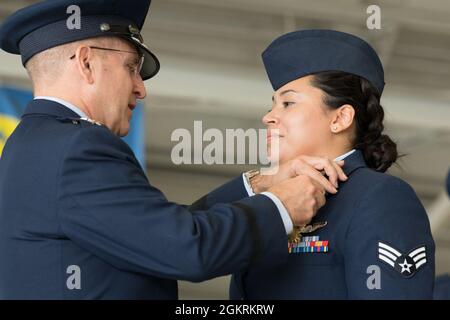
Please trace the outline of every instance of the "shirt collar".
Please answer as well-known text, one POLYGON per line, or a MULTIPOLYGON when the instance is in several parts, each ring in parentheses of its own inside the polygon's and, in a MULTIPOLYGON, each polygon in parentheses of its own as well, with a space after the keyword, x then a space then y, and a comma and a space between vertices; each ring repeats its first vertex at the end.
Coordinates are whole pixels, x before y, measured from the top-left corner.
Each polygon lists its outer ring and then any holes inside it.
POLYGON ((345 156, 345 162, 343 168, 344 173, 348 176, 357 169, 367 167, 367 165, 365 161, 364 156, 362 151, 358 149, 354 150, 351 151, 354 151, 350 154, 345 154, 340 157, 336 159, 341 158, 345 156))
POLYGON ((59 98, 48 96, 37 96, 33 99, 35 100, 39 100, 39 99, 43 100, 47 100, 51 101, 56 102, 68 108, 80 116, 80 118, 87 118, 87 116, 84 112, 74 105, 69 102, 59 98))
POLYGON ((334 161, 340 161, 344 159, 352 154, 356 151, 356 149, 352 149, 352 150, 334 159, 334 161))

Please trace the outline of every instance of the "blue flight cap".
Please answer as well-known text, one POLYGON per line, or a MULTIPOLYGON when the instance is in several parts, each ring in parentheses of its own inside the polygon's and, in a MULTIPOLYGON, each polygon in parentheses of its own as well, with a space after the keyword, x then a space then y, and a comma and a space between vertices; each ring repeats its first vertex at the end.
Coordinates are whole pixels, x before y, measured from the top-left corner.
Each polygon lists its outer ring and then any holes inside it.
POLYGON ((384 73, 382 64, 375 50, 365 41, 351 34, 330 30, 301 30, 282 35, 273 41, 261 55, 270 81, 275 91, 287 83, 307 75, 324 71, 342 71, 362 77, 369 81, 381 94, 384 87, 384 73))
POLYGON ((0 47, 7 52, 21 55, 23 66, 31 57, 40 52, 67 43, 100 36, 118 36, 128 41, 136 47, 140 55, 144 57, 141 73, 142 80, 146 80, 154 76, 159 71, 160 65, 157 58, 144 43, 140 32, 142 28, 150 6, 151 0, 46 0, 19 10, 8 17, 0 27, 0 47), (68 22, 75 11, 68 8, 74 5, 78 6, 81 19, 80 29, 73 28, 68 22))

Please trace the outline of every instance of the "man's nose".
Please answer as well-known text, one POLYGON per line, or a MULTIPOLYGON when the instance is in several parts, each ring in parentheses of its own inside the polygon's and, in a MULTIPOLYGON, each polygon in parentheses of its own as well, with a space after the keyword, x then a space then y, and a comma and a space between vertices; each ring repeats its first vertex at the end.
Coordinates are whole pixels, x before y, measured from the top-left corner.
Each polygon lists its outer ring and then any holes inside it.
POLYGON ((134 82, 134 87, 133 91, 137 98, 138 99, 144 99, 146 96, 146 89, 143 81, 140 75, 137 75, 136 79, 134 82))

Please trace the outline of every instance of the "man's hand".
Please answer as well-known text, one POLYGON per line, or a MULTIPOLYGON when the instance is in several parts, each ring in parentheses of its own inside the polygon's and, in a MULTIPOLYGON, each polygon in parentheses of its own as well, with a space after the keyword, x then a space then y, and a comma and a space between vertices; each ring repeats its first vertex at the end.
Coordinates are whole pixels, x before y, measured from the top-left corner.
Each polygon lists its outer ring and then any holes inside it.
POLYGON ((294 226, 301 226, 310 222, 317 212, 325 203, 325 189, 314 179, 304 175, 300 175, 284 181, 272 187, 267 190, 279 198, 288 212, 292 220, 294 226))
POLYGON ((255 176, 251 181, 251 186, 255 193, 260 193, 267 190, 273 186, 287 179, 295 177, 299 175, 306 175, 318 182, 328 193, 336 194, 339 180, 344 181, 348 179, 341 167, 344 165, 344 161, 339 161, 337 162, 321 157, 300 156, 278 167, 278 171, 273 175, 269 171, 262 175, 255 176), (327 180, 321 172, 323 172, 328 176, 327 180))

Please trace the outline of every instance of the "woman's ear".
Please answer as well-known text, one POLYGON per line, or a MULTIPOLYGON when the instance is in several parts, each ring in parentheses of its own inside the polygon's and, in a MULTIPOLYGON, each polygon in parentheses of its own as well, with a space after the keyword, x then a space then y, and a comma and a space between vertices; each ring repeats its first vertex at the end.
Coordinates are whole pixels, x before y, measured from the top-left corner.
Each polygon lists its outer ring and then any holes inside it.
POLYGON ((332 121, 330 126, 330 130, 334 133, 338 133, 344 131, 352 125, 355 114, 355 111, 352 105, 346 104, 335 110, 332 121))
POLYGON ((79 72, 81 77, 89 84, 93 84, 94 82, 94 73, 92 59, 92 49, 87 46, 79 46, 76 51, 75 60, 76 60, 77 68, 79 72))

